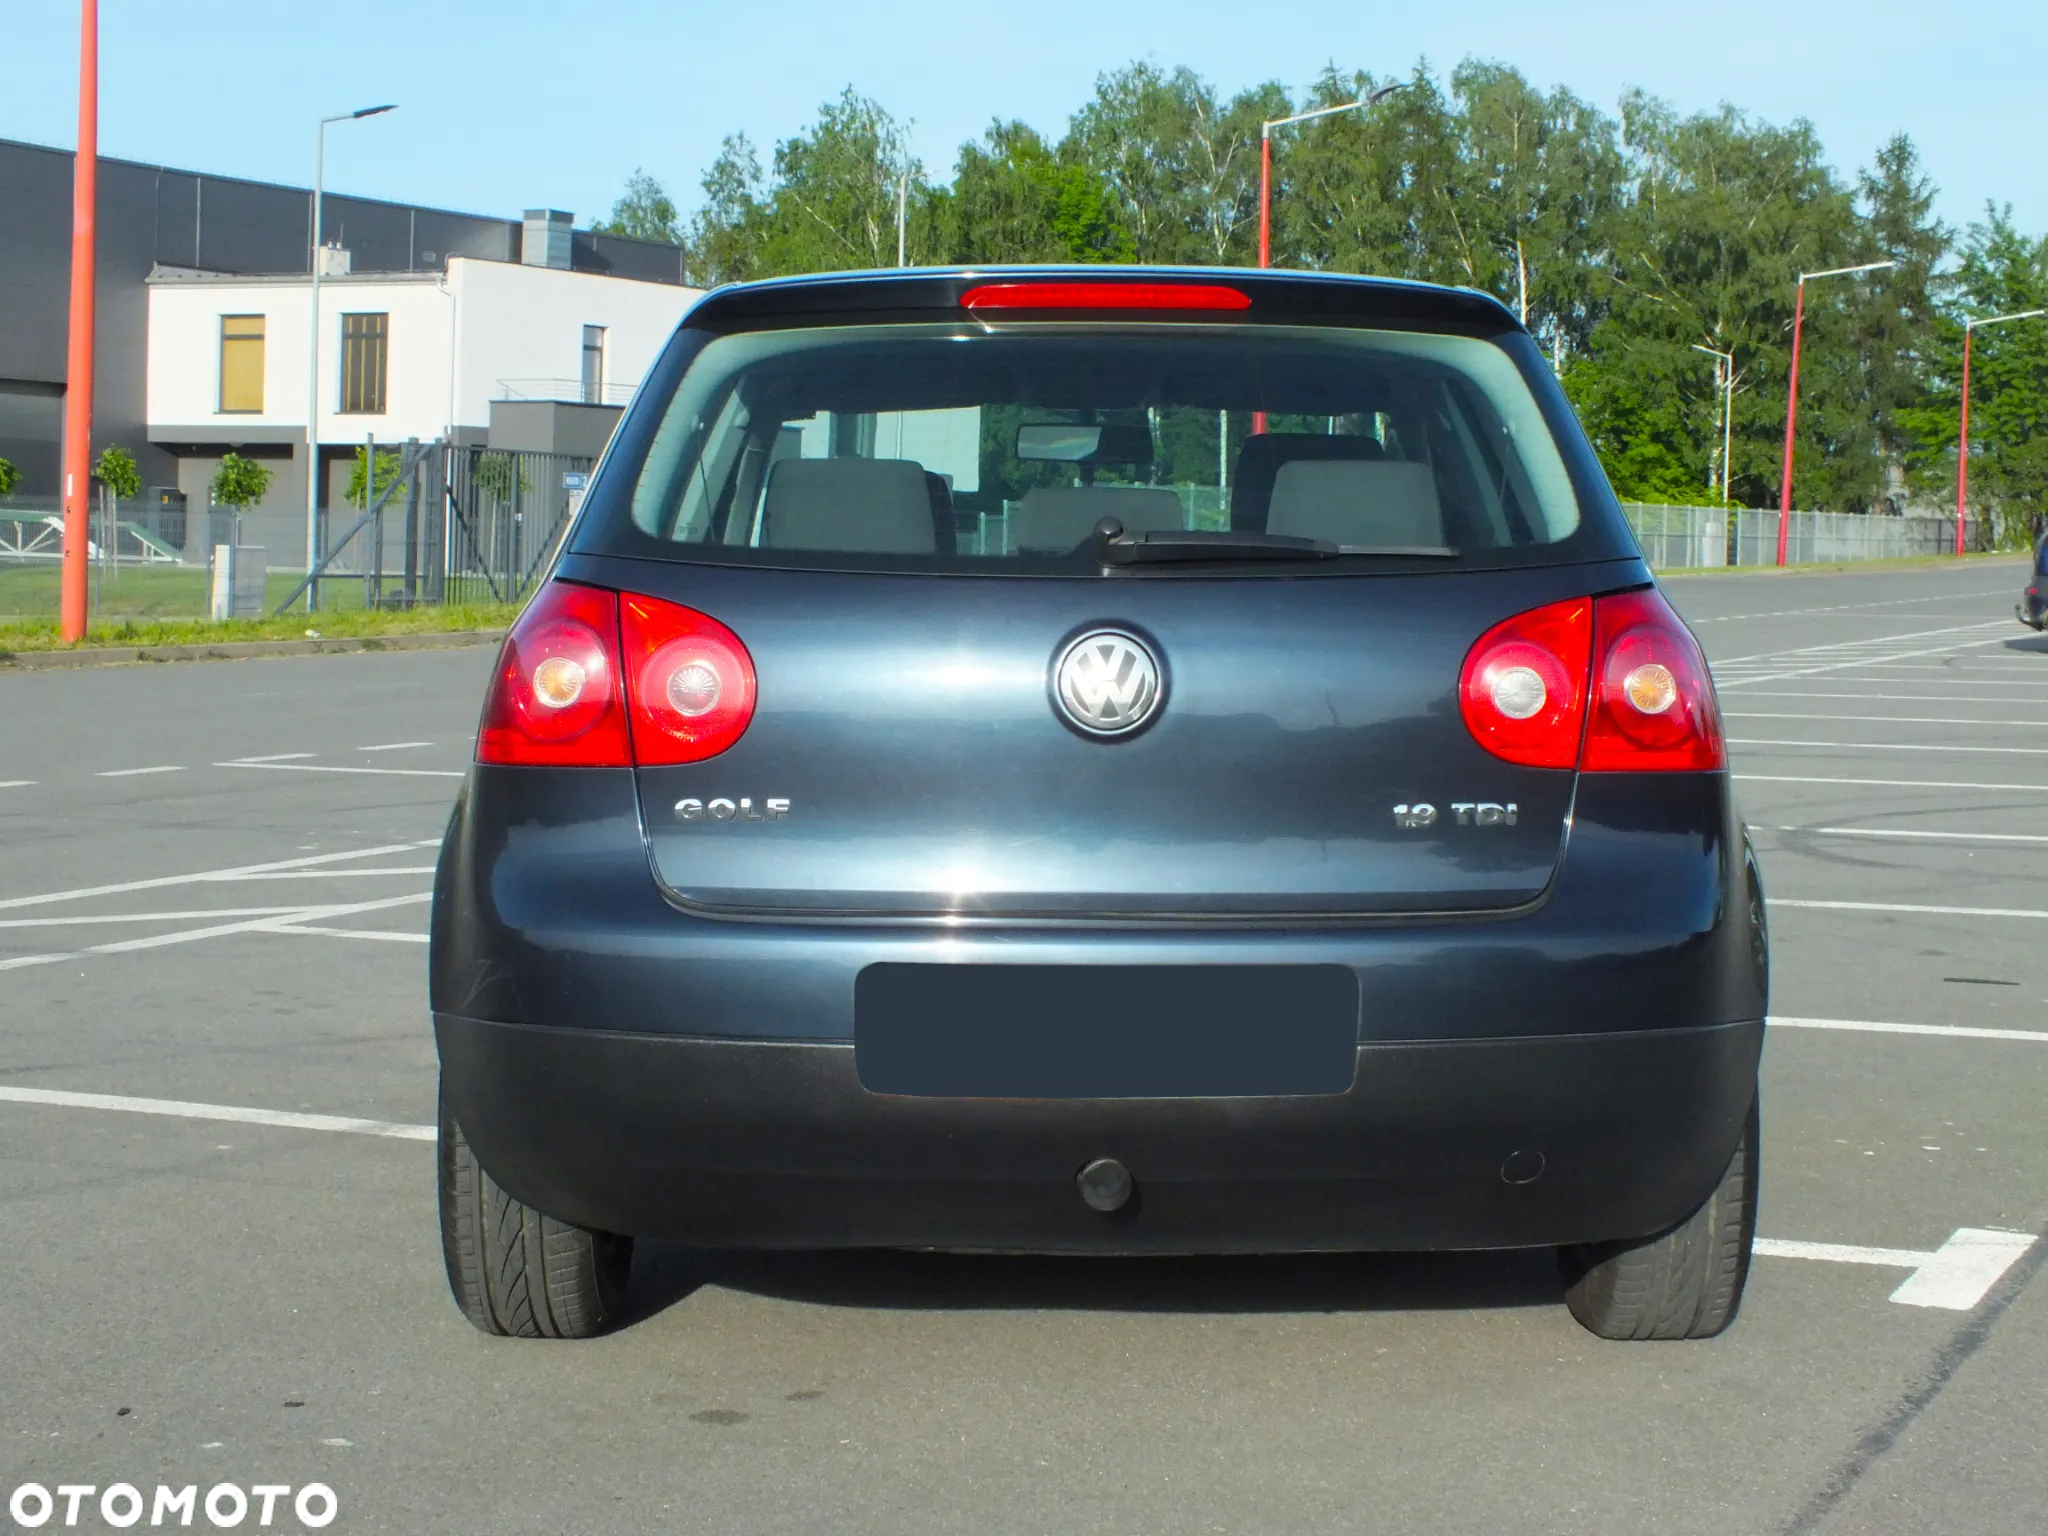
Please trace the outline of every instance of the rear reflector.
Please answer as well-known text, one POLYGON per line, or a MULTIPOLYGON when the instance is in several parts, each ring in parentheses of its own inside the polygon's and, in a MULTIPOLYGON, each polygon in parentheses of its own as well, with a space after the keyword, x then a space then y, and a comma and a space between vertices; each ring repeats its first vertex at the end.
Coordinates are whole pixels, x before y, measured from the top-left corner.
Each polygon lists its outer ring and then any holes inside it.
POLYGON ((1473 645, 1460 672, 1460 711, 1474 739, 1495 757, 1533 767, 1578 768, 1585 772, 1712 771, 1725 767, 1725 749, 1710 674, 1700 648, 1659 591, 1649 589, 1595 599, 1576 598, 1529 611, 1495 625, 1473 645))
POLYGON ((754 712, 757 682, 751 657, 733 632, 706 614, 658 599, 555 581, 544 586, 515 623, 502 649, 478 737, 475 759, 486 764, 600 767, 692 763, 724 752, 746 731, 754 712))
POLYGON ((1070 281, 1066 282, 1024 282, 989 284, 966 290, 960 304, 971 310, 1017 309, 1028 310, 1119 310, 1242 311, 1250 308, 1250 296, 1235 288, 1213 284, 1070 281))

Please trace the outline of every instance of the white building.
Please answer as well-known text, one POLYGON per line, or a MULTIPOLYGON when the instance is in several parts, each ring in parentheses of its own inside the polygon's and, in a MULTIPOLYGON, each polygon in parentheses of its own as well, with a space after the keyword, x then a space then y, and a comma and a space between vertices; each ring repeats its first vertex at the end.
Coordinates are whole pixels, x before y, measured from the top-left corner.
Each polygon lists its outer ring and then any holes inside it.
MULTIPOLYGON (((344 251, 328 250, 319 292, 318 415, 323 507, 341 504, 357 451, 369 439, 395 447, 409 437, 596 456, 625 403, 700 290, 553 267, 451 256, 442 272, 349 274, 344 251)), ((273 473, 269 494, 252 512, 250 537, 271 547, 272 566, 303 565, 311 282, 307 276, 226 276, 161 267, 149 280, 145 408, 148 439, 179 457, 179 484, 191 511, 188 551, 202 543, 210 481, 224 452, 259 458, 273 473)))

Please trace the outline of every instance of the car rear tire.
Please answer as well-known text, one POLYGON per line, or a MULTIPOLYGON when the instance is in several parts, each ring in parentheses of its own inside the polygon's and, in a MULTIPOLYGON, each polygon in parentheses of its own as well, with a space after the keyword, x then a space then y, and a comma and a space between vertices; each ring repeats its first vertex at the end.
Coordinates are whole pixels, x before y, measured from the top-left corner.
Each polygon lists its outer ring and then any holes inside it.
POLYGON ((602 1332, 620 1316, 633 1254, 632 1238, 584 1229, 543 1214, 506 1193, 479 1164, 443 1096, 439 1116, 439 1206, 446 1272, 457 1306, 476 1327, 487 1334, 527 1338, 589 1338, 602 1332))
POLYGON ((1705 1339, 1719 1334, 1735 1320, 1746 1283, 1755 1229, 1759 1108, 1753 1098, 1743 1134, 1716 1188, 1693 1215, 1660 1236, 1636 1242, 1573 1246, 1559 1250, 1569 1311, 1584 1327, 1600 1337, 1621 1340, 1705 1339))

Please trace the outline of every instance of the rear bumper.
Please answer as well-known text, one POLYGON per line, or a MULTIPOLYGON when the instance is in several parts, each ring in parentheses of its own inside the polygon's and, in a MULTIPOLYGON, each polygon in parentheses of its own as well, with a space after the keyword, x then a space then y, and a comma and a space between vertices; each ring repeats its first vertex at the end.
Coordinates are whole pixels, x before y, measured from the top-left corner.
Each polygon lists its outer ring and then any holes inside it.
POLYGON ((868 1094, 857 1078, 850 1044, 676 1038, 489 1022, 436 1014, 446 1094, 483 1165, 520 1200, 577 1225, 718 1247, 912 1246, 1042 1252, 1141 1253, 1470 1248, 1544 1245, 1648 1235, 1685 1217, 1713 1187, 1735 1145, 1755 1088, 1762 1022, 1556 1037, 1362 1045, 1349 1093, 1305 1098, 1038 1101, 907 1098, 868 1094), (1117 1158, 1136 1178, 1137 1198, 1112 1216, 1088 1209, 1073 1180, 1096 1157, 1117 1158))

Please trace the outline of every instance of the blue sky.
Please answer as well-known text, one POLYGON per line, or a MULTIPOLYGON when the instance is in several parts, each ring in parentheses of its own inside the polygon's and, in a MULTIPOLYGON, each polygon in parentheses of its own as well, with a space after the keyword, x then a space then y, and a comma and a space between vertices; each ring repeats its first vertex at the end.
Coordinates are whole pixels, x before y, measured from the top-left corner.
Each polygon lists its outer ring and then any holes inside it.
MULTIPOLYGON (((1838 171, 1851 176, 1890 132, 1906 130, 1919 142, 1951 223, 1974 219, 1988 197, 2011 202, 2023 229, 2048 231, 2048 4, 2040 0, 1686 0, 1460 0, 1447 4, 1299 0, 1283 5, 1192 0, 1034 0, 1008 8, 917 0, 781 0, 776 5, 643 0, 358 0, 316 7, 265 0, 102 0, 102 153, 302 185, 310 178, 315 116, 389 99, 401 112, 329 133, 329 187, 501 215, 542 203, 600 217, 636 165, 662 177, 686 208, 724 133, 746 131, 765 154, 849 82, 913 124, 913 145, 930 170, 948 175, 958 146, 996 117, 1019 117, 1055 135, 1102 71, 1140 57, 1194 67, 1226 91, 1270 77, 1300 89, 1329 61, 1391 75, 1425 57, 1442 72, 1470 54, 1513 63, 1541 87, 1563 84, 1609 111, 1625 86, 1639 86, 1689 111, 1731 102, 1769 120, 1812 119, 1838 171)), ((0 136, 66 145, 75 137, 76 7, 72 0, 0 0, 8 85, 0 95, 0 136)))

